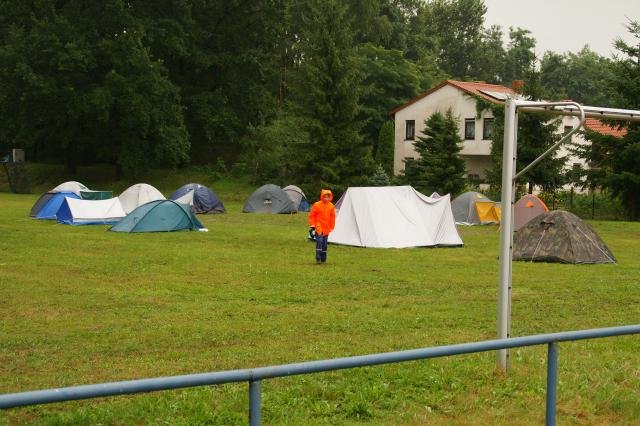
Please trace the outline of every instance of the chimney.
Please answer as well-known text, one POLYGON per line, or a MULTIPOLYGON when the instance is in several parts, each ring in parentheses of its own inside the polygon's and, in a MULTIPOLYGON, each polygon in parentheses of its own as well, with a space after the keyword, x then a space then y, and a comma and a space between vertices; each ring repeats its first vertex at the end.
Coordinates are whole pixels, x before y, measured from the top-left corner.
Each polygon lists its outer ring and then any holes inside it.
POLYGON ((517 93, 522 94, 524 85, 524 81, 522 80, 513 80, 512 83, 512 90, 517 93))

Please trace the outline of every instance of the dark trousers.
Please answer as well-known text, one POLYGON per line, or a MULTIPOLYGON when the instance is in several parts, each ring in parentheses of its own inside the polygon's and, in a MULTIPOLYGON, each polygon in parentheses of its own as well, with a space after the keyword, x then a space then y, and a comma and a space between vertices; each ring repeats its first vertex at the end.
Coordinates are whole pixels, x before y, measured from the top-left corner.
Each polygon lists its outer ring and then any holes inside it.
POLYGON ((326 262, 327 256, 328 240, 328 236, 324 236, 322 235, 316 234, 315 238, 316 242, 316 262, 326 262))

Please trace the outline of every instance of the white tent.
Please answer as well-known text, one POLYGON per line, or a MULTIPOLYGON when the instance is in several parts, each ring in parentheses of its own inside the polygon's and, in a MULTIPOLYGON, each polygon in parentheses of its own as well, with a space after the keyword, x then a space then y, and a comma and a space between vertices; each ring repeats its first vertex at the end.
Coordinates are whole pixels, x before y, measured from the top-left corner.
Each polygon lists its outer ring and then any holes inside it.
POLYGON ((195 193, 193 189, 189 189, 185 194, 180 197, 179 197, 172 201, 174 201, 177 203, 187 205, 191 207, 193 207, 194 203, 194 195, 195 193))
POLYGON ((461 246, 463 243, 457 231, 451 208, 449 193, 437 199, 425 196, 410 186, 391 187, 350 187, 343 196, 341 207, 337 215, 335 229, 329 236, 329 242, 333 243, 363 247, 396 248, 435 246, 461 246))
POLYGON ((73 225, 104 224, 115 224, 126 215, 118 198, 113 198, 105 200, 85 200, 66 197, 56 214, 57 222, 73 225))
POLYGON ((133 185, 127 189, 118 197, 123 208, 127 215, 141 205, 153 201, 166 199, 162 193, 152 186, 144 183, 139 183, 134 185, 133 185))
POLYGON ((57 186, 48 192, 72 192, 81 197, 80 191, 86 191, 89 189, 84 185, 76 181, 69 181, 62 183, 57 186))

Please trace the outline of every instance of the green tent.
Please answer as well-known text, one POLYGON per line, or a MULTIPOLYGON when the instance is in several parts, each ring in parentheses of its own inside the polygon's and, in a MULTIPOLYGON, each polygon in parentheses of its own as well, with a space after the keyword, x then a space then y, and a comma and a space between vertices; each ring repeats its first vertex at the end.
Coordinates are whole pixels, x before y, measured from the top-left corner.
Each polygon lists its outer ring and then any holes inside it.
POLYGON ((184 230, 196 230, 205 229, 199 221, 192 212, 189 205, 183 205, 170 200, 157 200, 149 202, 138 207, 110 229, 110 231, 121 232, 166 232, 184 230))

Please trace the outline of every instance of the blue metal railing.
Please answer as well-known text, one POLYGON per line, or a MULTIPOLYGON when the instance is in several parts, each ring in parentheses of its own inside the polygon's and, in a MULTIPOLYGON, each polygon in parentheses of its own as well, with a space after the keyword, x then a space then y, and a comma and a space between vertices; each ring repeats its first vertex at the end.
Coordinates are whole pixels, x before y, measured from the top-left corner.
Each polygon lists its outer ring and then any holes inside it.
POLYGON ((400 362, 521 347, 548 344, 546 412, 546 425, 555 425, 558 352, 558 343, 562 342, 625 335, 640 334, 640 325, 634 325, 555 333, 427 348, 332 359, 257 368, 145 379, 78 386, 0 395, 0 409, 31 405, 155 391, 238 382, 249 382, 249 425, 259 425, 261 421, 261 380, 296 375, 314 373, 400 362))

